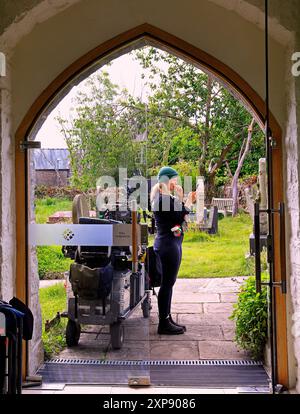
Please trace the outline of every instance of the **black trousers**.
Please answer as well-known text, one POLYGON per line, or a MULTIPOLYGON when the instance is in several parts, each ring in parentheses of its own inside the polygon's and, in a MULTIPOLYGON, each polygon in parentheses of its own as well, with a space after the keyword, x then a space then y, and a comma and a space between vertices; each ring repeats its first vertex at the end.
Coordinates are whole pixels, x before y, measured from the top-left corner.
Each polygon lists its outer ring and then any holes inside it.
POLYGON ((154 249, 159 256, 162 266, 162 282, 158 296, 158 301, 159 319, 165 319, 171 312, 171 306, 173 287, 175 283, 181 263, 182 255, 182 247, 183 235, 176 237, 172 234, 168 235, 160 235, 158 234, 154 243, 154 249))

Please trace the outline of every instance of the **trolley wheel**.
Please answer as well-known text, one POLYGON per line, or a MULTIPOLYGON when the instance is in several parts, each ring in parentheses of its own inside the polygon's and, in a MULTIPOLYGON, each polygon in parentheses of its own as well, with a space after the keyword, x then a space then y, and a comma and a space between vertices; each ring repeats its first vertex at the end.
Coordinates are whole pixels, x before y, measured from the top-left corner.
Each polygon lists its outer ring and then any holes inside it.
POLYGON ((151 299, 148 297, 146 297, 142 303, 141 305, 142 309, 143 317, 145 318, 149 318, 150 314, 151 306, 151 299))
POLYGON ((68 347, 72 347, 78 345, 79 339, 80 339, 81 329, 80 324, 70 319, 68 319, 68 322, 66 328, 66 342, 68 347))
POLYGON ((124 340, 124 328, 121 322, 117 322, 110 325, 110 332, 112 348, 115 349, 119 349, 122 347, 124 340))

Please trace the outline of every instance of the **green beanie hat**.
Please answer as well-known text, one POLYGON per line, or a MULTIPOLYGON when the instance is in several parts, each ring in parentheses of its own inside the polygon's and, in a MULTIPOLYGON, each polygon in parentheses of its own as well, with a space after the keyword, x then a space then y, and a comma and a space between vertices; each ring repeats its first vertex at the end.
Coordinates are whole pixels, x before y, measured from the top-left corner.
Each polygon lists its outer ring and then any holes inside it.
POLYGON ((159 182, 165 182, 174 177, 179 175, 177 171, 171 167, 165 166, 160 169, 160 170, 157 177, 159 182))

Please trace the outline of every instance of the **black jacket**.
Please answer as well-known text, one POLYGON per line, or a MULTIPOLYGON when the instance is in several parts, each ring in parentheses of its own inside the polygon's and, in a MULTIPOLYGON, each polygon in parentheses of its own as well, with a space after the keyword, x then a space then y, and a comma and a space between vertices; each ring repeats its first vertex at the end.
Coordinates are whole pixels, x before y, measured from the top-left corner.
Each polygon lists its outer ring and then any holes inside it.
POLYGON ((152 203, 152 210, 154 214, 158 235, 168 234, 172 235, 171 228, 177 225, 181 226, 184 222, 184 218, 186 214, 189 214, 190 210, 181 201, 175 197, 168 195, 157 193, 152 203))

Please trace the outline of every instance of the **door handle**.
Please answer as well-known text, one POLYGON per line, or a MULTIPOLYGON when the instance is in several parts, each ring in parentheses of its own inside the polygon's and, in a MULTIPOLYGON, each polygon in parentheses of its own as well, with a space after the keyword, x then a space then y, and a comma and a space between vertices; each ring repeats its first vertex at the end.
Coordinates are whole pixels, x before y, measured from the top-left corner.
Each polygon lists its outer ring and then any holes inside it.
MULTIPOLYGON (((260 210, 260 206, 257 201, 254 205, 254 225, 255 247, 255 268, 256 290, 257 293, 261 293, 261 289, 262 285, 268 285, 271 287, 280 287, 283 294, 287 294, 286 281, 286 270, 284 256, 285 258, 285 207, 284 203, 280 202, 278 210, 274 209, 270 210, 260 210), (261 260, 260 237, 260 213, 265 213, 272 214, 279 213, 280 223, 279 227, 280 249, 280 263, 281 281, 276 281, 272 280, 268 283, 262 282, 261 279, 261 260)), ((272 236, 268 235, 268 259, 269 263, 274 262, 274 251, 272 247, 272 236)))
POLYGON ((256 291, 257 293, 261 293, 261 260, 260 239, 260 205, 257 201, 254 205, 254 226, 255 248, 255 273, 256 287, 256 291))

